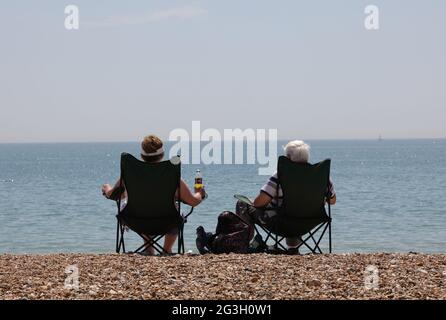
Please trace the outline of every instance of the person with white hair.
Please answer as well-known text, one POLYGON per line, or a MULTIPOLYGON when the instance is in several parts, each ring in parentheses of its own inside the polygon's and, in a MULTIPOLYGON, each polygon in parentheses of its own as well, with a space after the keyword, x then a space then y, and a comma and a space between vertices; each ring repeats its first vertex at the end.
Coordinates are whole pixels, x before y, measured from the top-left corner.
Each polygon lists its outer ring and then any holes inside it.
MULTIPOLYGON (((277 209, 282 205, 283 197, 282 187, 278 183, 278 177, 277 172, 268 179, 265 185, 261 188, 260 192, 254 201, 255 212, 253 211, 256 222, 264 224, 268 224, 277 213, 277 209)), ((285 157, 286 155, 291 161, 302 164, 306 164, 309 162, 310 154, 310 146, 303 141, 298 140, 288 142, 284 148, 285 157)), ((298 237, 293 238, 286 238, 287 245, 290 252, 297 251, 296 253, 298 253, 297 247, 300 245, 301 241, 298 237)), ((336 194, 331 180, 330 178, 328 189, 330 195, 328 200, 332 206, 336 203, 336 194)))

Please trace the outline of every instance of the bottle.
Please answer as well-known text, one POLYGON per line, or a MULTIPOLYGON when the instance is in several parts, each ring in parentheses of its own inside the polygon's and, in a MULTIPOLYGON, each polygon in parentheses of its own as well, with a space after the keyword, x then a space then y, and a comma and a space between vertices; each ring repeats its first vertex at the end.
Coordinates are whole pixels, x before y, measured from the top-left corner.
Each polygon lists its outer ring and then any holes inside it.
POLYGON ((195 184, 194 186, 196 190, 201 190, 203 187, 203 181, 201 173, 199 169, 196 170, 195 179, 195 184))

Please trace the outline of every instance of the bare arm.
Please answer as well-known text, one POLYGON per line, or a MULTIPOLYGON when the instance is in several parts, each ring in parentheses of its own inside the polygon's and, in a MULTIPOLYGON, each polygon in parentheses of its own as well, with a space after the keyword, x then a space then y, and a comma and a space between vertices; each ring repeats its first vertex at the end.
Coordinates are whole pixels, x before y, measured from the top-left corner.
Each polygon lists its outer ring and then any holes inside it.
POLYGON ((331 205, 334 205, 336 202, 336 193, 335 193, 333 184, 331 179, 329 179, 328 190, 328 192, 330 199, 326 201, 331 205))
POLYGON ((192 193, 185 181, 181 178, 180 187, 180 191, 181 201, 182 201, 191 206, 194 207, 201 203, 204 191, 198 190, 194 190, 194 193, 192 193))
MULTIPOLYGON (((104 184, 102 187, 102 192, 105 197, 109 199, 117 189, 121 187, 121 179, 119 179, 115 184, 113 187, 109 184, 104 184)), ((121 195, 123 196, 126 194, 124 193, 121 195)))
POLYGON ((263 208, 267 206, 272 200, 272 199, 268 194, 264 192, 260 192, 258 196, 255 198, 254 203, 254 207, 259 208, 263 208))

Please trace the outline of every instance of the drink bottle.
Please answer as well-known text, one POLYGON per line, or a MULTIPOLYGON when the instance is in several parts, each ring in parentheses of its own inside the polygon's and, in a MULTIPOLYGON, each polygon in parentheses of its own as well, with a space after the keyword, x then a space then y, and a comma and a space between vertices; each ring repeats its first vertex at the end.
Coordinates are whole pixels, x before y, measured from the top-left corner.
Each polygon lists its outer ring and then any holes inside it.
POLYGON ((199 169, 196 170, 195 179, 195 186, 194 184, 195 189, 199 190, 203 188, 203 182, 202 175, 199 169))

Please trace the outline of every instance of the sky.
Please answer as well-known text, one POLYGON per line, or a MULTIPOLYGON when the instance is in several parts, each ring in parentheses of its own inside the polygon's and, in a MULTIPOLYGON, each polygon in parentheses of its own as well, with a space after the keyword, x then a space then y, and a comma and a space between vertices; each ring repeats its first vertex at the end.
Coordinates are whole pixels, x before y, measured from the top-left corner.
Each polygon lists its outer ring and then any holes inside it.
POLYGON ((384 138, 446 138, 446 40, 446 2, 435 0, 352 1, 344 0, 289 0, 151 1, 73 0, 5 1, 0 1, 0 142, 66 142, 137 141, 146 134, 154 133, 166 138, 173 129, 182 128, 191 131, 191 121, 201 121, 201 129, 251 128, 277 129, 280 139, 376 139, 380 134, 384 138), (379 7, 380 30, 366 30, 364 9, 369 3, 379 7), (71 4, 79 7, 79 30, 66 30, 64 7, 71 4))

